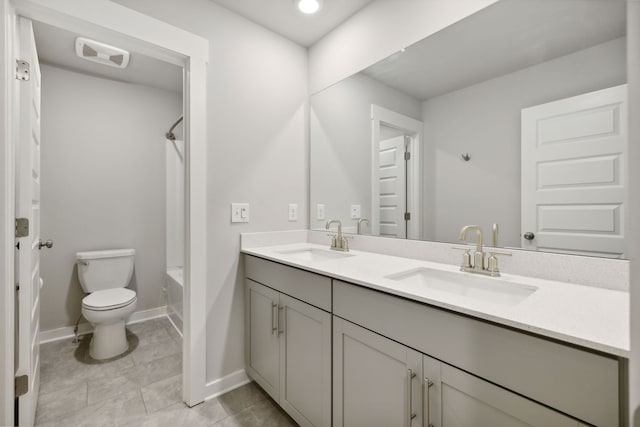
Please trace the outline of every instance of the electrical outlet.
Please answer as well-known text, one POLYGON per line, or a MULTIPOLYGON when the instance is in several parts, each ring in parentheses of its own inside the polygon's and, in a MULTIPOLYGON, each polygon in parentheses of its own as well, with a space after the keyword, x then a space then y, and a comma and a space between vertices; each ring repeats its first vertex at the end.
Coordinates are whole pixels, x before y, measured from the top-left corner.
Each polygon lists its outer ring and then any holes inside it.
POLYGON ((231 203, 231 223, 249 223, 249 203, 231 203))
POLYGON ((294 203, 292 203, 288 205, 288 220, 291 221, 297 221, 298 219, 298 205, 294 203))
POLYGON ((316 209, 316 219, 319 220, 324 220, 325 218, 325 205, 323 204, 317 204, 316 209))
POLYGON ((352 204, 350 208, 350 215, 351 219, 357 219, 361 218, 361 205, 357 204, 352 204))

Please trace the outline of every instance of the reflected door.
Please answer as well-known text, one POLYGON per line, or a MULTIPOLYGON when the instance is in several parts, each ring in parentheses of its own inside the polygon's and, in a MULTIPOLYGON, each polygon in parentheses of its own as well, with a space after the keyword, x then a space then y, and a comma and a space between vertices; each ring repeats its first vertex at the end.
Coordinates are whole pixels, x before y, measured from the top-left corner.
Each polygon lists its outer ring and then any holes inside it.
POLYGON ((407 227, 405 217, 407 210, 407 172, 405 156, 406 148, 405 135, 379 141, 379 160, 377 174, 379 185, 379 204, 378 208, 379 228, 379 235, 390 237, 407 238, 407 227))
POLYGON ((627 86, 623 85, 529 108, 522 110, 522 248, 615 258, 623 257, 628 248, 625 239, 626 208, 628 199, 627 171, 627 86))

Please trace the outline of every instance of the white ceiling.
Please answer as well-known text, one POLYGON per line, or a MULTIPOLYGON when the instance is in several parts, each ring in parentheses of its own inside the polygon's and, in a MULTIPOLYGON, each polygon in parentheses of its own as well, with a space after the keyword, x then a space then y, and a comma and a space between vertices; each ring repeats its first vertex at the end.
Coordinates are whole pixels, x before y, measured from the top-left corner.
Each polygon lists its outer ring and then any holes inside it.
POLYGON ((422 100, 446 93, 500 76, 626 35, 626 2, 579 0, 536 1, 526 0, 500 1, 499 2, 415 44, 368 68, 364 73, 383 83, 422 100))
POLYGON ((316 14, 306 15, 298 11, 294 0, 210 0, 305 47, 309 47, 340 24, 371 2, 373 0, 321 0, 321 8, 316 14))
MULTIPOLYGON (((181 93, 183 84, 183 68, 132 51, 129 64, 125 69, 114 68, 85 60, 76 56, 74 44, 76 37, 83 35, 74 33, 36 21, 34 21, 34 32, 39 59, 41 63, 52 65, 81 73, 123 82, 144 85, 181 93)), ((104 43, 109 44, 109 40, 97 40, 104 43)))

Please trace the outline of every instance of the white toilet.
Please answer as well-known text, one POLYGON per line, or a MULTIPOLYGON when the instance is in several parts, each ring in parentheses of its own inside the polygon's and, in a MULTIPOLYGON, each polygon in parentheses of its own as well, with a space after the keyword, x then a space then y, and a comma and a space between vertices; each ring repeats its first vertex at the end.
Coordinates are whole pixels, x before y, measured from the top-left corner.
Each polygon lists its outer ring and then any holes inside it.
POLYGON ((126 338, 125 321, 135 310, 137 302, 136 292, 126 288, 131 279, 134 265, 135 249, 112 250, 77 252, 76 257, 79 280, 85 292, 90 293, 82 300, 82 314, 94 327, 93 337, 90 344, 90 357, 100 360, 114 357, 128 350, 128 343, 126 338))

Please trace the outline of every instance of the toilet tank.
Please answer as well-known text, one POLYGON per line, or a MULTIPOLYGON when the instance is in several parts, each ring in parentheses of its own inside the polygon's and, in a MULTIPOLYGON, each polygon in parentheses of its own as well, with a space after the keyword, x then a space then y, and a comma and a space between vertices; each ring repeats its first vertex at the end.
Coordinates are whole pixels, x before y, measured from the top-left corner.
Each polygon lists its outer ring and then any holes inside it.
POLYGON ((135 249, 118 249, 116 250, 88 251, 76 253, 76 258, 79 280, 82 287, 85 292, 90 293, 101 290, 127 287, 131 279, 134 265, 134 261, 135 249))

